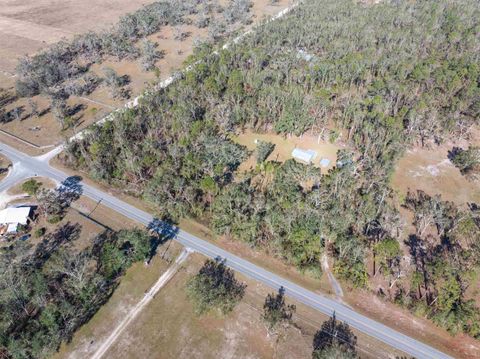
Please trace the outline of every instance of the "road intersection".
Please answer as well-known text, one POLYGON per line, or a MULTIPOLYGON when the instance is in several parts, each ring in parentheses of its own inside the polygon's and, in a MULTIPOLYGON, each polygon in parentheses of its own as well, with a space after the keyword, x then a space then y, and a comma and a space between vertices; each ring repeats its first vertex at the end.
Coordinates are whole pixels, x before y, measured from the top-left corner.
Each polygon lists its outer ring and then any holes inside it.
MULTIPOLYGON (((172 238, 187 248, 193 250, 211 258, 221 258, 226 261, 226 265, 239 272, 276 290, 283 287, 287 295, 310 307, 330 316, 335 313, 337 318, 347 323, 358 330, 412 356, 421 359, 444 359, 451 357, 431 347, 358 313, 341 303, 304 288, 233 254, 211 243, 175 227, 167 227, 150 214, 131 205, 97 188, 84 183, 80 183, 83 195, 119 213, 144 225, 148 228, 155 228, 162 231, 166 229, 172 234, 172 238)), ((22 180, 39 176, 49 178, 60 184, 70 177, 63 172, 51 166, 48 162, 64 149, 62 144, 43 156, 31 157, 7 145, 0 143, 0 152, 12 162, 12 167, 7 177, 0 182, 0 193, 6 190, 22 180)), ((100 124, 114 119, 115 112, 137 107, 144 95, 144 93, 130 101, 122 108, 116 110, 96 123, 100 124)), ((155 89, 165 88, 172 84, 180 76, 176 73, 158 84, 155 89)), ((296 7, 299 3, 294 3, 267 21, 274 21, 284 16, 296 7)), ((242 34, 223 46, 225 50, 231 45, 239 42, 253 30, 242 34)), ((80 139, 84 134, 85 130, 74 135, 70 140, 80 139)), ((184 73, 190 71, 194 64, 181 71, 184 73)))
MULTIPOLYGON (((343 304, 302 287, 233 254, 211 243, 175 227, 168 227, 169 232, 172 233, 172 238, 184 246, 211 258, 221 258, 226 260, 226 264, 233 269, 276 290, 283 286, 286 294, 302 303, 330 316, 335 313, 338 319, 346 322, 356 329, 414 357, 430 359, 452 358, 438 350, 356 312, 343 304)), ((7 189, 21 180, 36 176, 47 177, 59 183, 63 182, 69 178, 67 174, 51 166, 48 161, 61 149, 56 149, 45 155, 38 157, 32 157, 0 142, 0 154, 8 158, 13 164, 11 172, 0 184, 0 192, 7 189)), ((80 181, 82 194, 107 207, 150 228, 159 228, 164 231, 167 227, 163 223, 155 219, 154 216, 127 203, 106 192, 80 181)))

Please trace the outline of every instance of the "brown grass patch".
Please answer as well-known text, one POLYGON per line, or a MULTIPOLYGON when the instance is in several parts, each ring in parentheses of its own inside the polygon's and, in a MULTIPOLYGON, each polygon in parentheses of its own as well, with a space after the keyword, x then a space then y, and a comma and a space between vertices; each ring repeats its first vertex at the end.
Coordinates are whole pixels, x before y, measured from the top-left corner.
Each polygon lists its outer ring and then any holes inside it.
POLYGON ((431 149, 423 148, 415 148, 408 151, 398 163, 391 182, 393 188, 397 190, 400 196, 404 198, 408 190, 414 191, 421 190, 432 196, 439 194, 443 200, 452 201, 459 205, 463 205, 470 202, 480 203, 480 183, 468 181, 452 163, 448 160, 448 151, 452 149, 453 144, 446 144, 431 149))
MULTIPOLYGON (((251 151, 255 150, 257 146, 254 140, 269 142, 275 144, 275 149, 270 155, 267 160, 283 162, 292 158, 292 151, 296 148, 307 150, 311 149, 317 151, 317 156, 312 163, 319 168, 319 161, 323 158, 330 160, 329 166, 321 170, 325 173, 335 166, 337 158, 337 151, 344 147, 323 140, 319 137, 305 134, 301 136, 296 136, 290 135, 284 136, 272 133, 256 133, 250 130, 246 131, 233 138, 234 141, 246 147, 251 151)), ((255 155, 253 155, 241 165, 240 171, 245 171, 254 168, 255 164, 255 155)))
POLYGON ((157 280, 169 266, 171 261, 179 254, 181 247, 173 242, 169 242, 158 249, 158 253, 153 259, 148 267, 141 263, 137 263, 127 270, 126 274, 122 277, 119 285, 108 302, 104 305, 99 310, 88 323, 81 327, 75 334, 71 342, 63 345, 58 353, 52 358, 77 358, 82 359, 88 357, 94 353, 102 341, 106 339, 115 326, 132 307, 142 298, 144 294, 157 280))
MULTIPOLYGON (((178 274, 158 293, 154 299, 121 335, 107 353, 105 357, 126 358, 280 358, 309 358, 311 355, 313 336, 327 317, 296 302, 297 314, 294 319, 296 325, 290 327, 280 336, 269 336, 261 317, 264 298, 271 290, 260 284, 238 275, 241 280, 247 283, 246 295, 233 312, 226 316, 213 313, 201 316, 195 316, 191 302, 187 299, 184 288, 189 277, 197 272, 204 260, 204 256, 192 255, 178 274)), ((390 355, 399 354, 367 337, 359 334, 359 353, 368 358, 386 357, 390 355)))

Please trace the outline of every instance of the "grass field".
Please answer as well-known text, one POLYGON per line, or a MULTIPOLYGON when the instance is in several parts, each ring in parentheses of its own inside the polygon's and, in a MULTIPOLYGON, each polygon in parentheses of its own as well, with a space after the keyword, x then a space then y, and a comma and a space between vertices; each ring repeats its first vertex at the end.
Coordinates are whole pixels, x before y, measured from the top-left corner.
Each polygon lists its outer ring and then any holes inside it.
POLYGON ((476 182, 468 181, 452 163, 448 160, 448 152, 456 144, 450 143, 432 149, 424 148, 416 148, 408 151, 401 160, 397 164, 395 173, 392 178, 392 187, 397 190, 401 197, 405 197, 408 190, 414 191, 421 190, 432 196, 437 194, 441 196, 443 200, 453 201, 458 205, 464 205, 467 203, 480 203, 480 182, 476 182))
POLYGON ((64 0, 60 2, 56 0, 3 0, 0 9, 0 41, 2 45, 0 51, 0 71, 13 72, 16 66, 17 58, 26 54, 32 54, 48 45, 88 30, 98 30, 106 28, 117 21, 120 16, 136 10, 144 4, 152 3, 154 0, 105 0, 101 1, 91 0, 85 0, 80 2, 73 0, 64 0))
MULTIPOLYGON (((327 317, 298 303, 293 325, 279 336, 269 336, 261 317, 264 298, 271 291, 263 285, 240 276, 238 277, 248 285, 245 297, 232 313, 225 317, 214 313, 198 316, 194 314, 192 304, 186 297, 184 286, 189 277, 197 272, 204 260, 203 256, 193 254, 174 277, 155 297, 123 333, 106 354, 105 358, 234 358, 309 358, 311 355, 313 336, 327 317)), ((130 269, 111 299, 75 336, 71 343, 63 347, 55 359, 66 358, 72 359, 90 356, 119 320, 133 302, 127 301, 136 297, 138 301, 143 293, 155 279, 153 273, 159 276, 164 269, 161 259, 155 258, 158 269, 137 265, 130 269)), ((358 334, 358 349, 363 358, 385 358, 400 354, 368 337, 358 334)), ((170 249, 171 253, 176 253, 177 249, 170 249)))

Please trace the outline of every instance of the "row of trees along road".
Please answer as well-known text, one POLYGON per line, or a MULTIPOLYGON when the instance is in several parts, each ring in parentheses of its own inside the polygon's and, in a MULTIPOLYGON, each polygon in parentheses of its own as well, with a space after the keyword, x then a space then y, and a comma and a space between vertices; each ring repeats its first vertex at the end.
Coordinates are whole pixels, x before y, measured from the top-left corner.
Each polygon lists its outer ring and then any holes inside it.
MULTIPOLYGON (((226 267, 223 261, 207 259, 198 273, 189 279, 186 288, 187 294, 191 301, 197 315, 204 315, 209 312, 216 310, 225 315, 231 313, 244 296, 246 285, 236 279, 233 270, 226 267)), ((312 359, 329 359, 333 358, 342 359, 351 359, 358 358, 356 350, 357 339, 348 324, 337 321, 335 315, 324 322, 321 327, 314 335, 312 359)), ((290 326, 295 324, 293 317, 296 309, 295 305, 286 304, 284 289, 280 288, 277 293, 268 294, 265 300, 262 317, 269 333, 273 335, 278 335, 290 326)))
POLYGON ((233 31, 241 25, 249 22, 252 3, 248 0, 231 0, 220 6, 216 0, 196 1, 162 0, 143 6, 138 10, 121 17, 118 23, 105 30, 98 32, 91 31, 77 35, 71 41, 64 40, 53 45, 33 56, 26 56, 20 59, 16 72, 18 79, 16 83, 17 95, 24 97, 31 97, 41 93, 53 97, 66 97, 73 95, 88 94, 94 90, 100 81, 92 79, 95 75, 88 71, 93 64, 102 62, 106 59, 120 61, 126 59, 131 60, 140 58, 144 70, 149 71, 155 69, 155 63, 163 54, 155 48, 159 45, 147 38, 167 25, 174 26, 182 37, 186 34, 179 30, 179 26, 193 23, 189 17, 193 16, 204 19, 195 23, 199 27, 211 26, 214 37, 220 37, 229 31, 233 31), (223 28, 216 30, 212 28, 223 28))
MULTIPOLYGON (((480 4, 474 0, 405 2, 387 2, 370 7, 345 0, 311 0, 303 3, 289 15, 262 27, 239 44, 214 55, 211 47, 205 44, 198 47, 189 62, 202 61, 172 86, 146 96, 139 107, 117 114, 115 120, 94 128, 81 140, 68 145, 64 158, 66 164, 89 172, 92 178, 116 186, 153 204, 162 218, 176 220, 187 215, 208 224, 217 234, 230 236, 282 258, 305 272, 317 276, 321 274, 320 258, 326 250, 334 261, 334 271, 351 285, 368 288, 373 278, 384 278, 378 294, 416 310, 415 280, 426 268, 401 261, 410 240, 405 236, 397 198, 389 183, 396 162, 406 148, 413 145, 436 145, 451 136, 464 137, 470 128, 478 124, 480 91, 479 86, 480 4), (317 135, 332 128, 342 132, 349 146, 337 154, 342 164, 321 176, 316 168, 289 161, 281 163, 265 160, 264 148, 256 158, 263 163, 240 177, 236 169, 251 153, 231 140, 232 135, 246 128, 258 131, 273 131, 281 135, 309 133, 317 135), (366 267, 368 257, 378 260, 373 271, 366 267)), ((447 277, 455 300, 444 302, 421 291, 419 298, 425 302, 427 316, 439 319, 435 322, 453 331, 464 331, 475 337, 480 336, 477 326, 479 310, 467 297, 468 287, 475 283, 473 277, 461 278, 453 274, 447 277), (465 316, 464 303, 468 303, 469 316, 465 316)), ((453 247, 440 244, 445 230, 454 231, 454 227, 441 227, 440 235, 430 237, 441 250, 428 251, 432 259, 457 258, 453 247)), ((468 258, 472 273, 478 270, 478 247, 467 241, 461 243, 461 253, 468 258)), ((457 208, 474 230, 478 231, 478 212, 457 208)), ((429 292, 442 293, 442 280, 428 281, 429 292)), ((415 235, 424 241, 431 231, 421 230, 415 235)), ((417 212, 417 207, 406 202, 407 210, 417 212)), ((417 250, 423 263, 427 252, 417 250)), ((434 205, 433 218, 439 218, 434 205)))
POLYGON ((67 106, 67 99, 71 96, 89 96, 103 83, 112 98, 123 100, 130 98, 131 92, 127 75, 120 76, 110 67, 103 67, 101 72, 93 70, 93 65, 102 63, 107 60, 112 62, 129 61, 137 61, 143 71, 154 71, 157 80, 160 76, 160 70, 156 65, 166 52, 158 49, 159 44, 151 40, 152 36, 167 26, 173 27, 174 40, 182 41, 192 34, 183 30, 191 24, 201 28, 208 27, 208 36, 200 41, 217 42, 252 21, 251 7, 253 3, 249 0, 229 0, 220 5, 217 0, 198 1, 194 0, 164 0, 151 3, 132 13, 126 14, 115 24, 109 28, 98 32, 91 31, 76 35, 72 40, 63 40, 48 47, 37 54, 20 58, 16 71, 17 78, 15 92, 0 89, 0 123, 37 118, 51 112, 56 120, 60 123, 62 131, 77 126, 82 116, 78 113, 86 108, 81 104, 67 106), (32 98, 38 94, 50 99, 50 105, 39 110, 39 104, 32 98), (20 97, 28 97, 28 106, 18 105, 7 110, 6 105, 15 104, 20 97))

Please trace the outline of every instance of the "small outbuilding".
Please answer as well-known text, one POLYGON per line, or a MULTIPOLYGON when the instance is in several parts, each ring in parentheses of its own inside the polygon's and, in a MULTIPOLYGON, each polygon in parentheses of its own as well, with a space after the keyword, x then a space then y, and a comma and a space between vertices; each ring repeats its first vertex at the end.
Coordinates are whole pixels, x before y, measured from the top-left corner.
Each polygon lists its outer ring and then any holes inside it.
POLYGON ((330 160, 326 158, 322 158, 319 163, 322 168, 325 168, 329 166, 330 164, 330 160))
POLYGON ((0 234, 11 233, 16 233, 18 225, 27 225, 30 217, 31 207, 19 207, 15 208, 7 208, 0 211, 0 234))
POLYGON ((312 163, 312 162, 315 158, 317 156, 317 152, 313 150, 305 150, 297 148, 295 148, 292 152, 292 157, 296 159, 297 160, 304 162, 308 164, 312 163))

